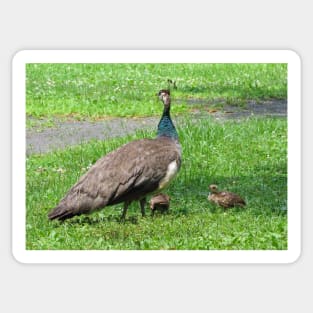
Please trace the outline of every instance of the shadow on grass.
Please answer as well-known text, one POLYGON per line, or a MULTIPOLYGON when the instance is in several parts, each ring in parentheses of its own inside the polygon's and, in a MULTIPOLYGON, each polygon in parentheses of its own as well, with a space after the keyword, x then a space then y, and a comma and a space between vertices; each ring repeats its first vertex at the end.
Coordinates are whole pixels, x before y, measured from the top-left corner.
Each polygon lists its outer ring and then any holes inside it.
MULTIPOLYGON (((268 100, 268 86, 253 86, 252 84, 236 85, 230 85, 224 85, 214 86, 214 93, 216 94, 223 95, 226 100, 232 99, 235 103, 239 101, 240 102, 251 99, 268 100)), ((211 92, 212 88, 209 83, 208 85, 201 85, 193 86, 187 85, 179 86, 178 90, 183 93, 192 94, 194 95, 194 98, 197 98, 197 93, 199 98, 203 98, 203 94, 208 94, 208 99, 211 92)), ((287 90, 277 90, 276 94, 271 94, 272 99, 287 99, 287 90)))
MULTIPOLYGON (((188 178, 188 184, 178 184, 170 188, 168 192, 176 205, 188 208, 186 211, 195 211, 199 207, 204 207, 209 209, 212 213, 219 212, 221 209, 210 203, 207 199, 209 193, 208 186, 211 184, 217 184, 220 190, 227 190, 238 194, 245 199, 247 205, 243 208, 231 208, 234 212, 246 209, 250 209, 253 214, 286 214, 287 208, 287 175, 283 166, 280 168, 276 168, 274 173, 279 173, 272 175, 268 174, 252 176, 236 176, 230 177, 214 176, 208 181, 203 179, 200 173, 193 178, 188 178), (181 196, 183 194, 183 200, 181 196)), ((262 173, 262 169, 258 168, 255 173, 262 173)))
MULTIPOLYGON (((287 170, 284 164, 276 164, 275 166, 267 167, 260 165, 255 166, 254 171, 258 175, 252 176, 216 176, 212 175, 210 179, 206 179, 211 175, 206 174, 204 169, 198 169, 192 177, 188 176, 186 182, 183 170, 180 174, 165 192, 172 198, 168 215, 175 217, 186 216, 201 211, 207 211, 211 213, 224 213, 224 210, 209 202, 207 199, 209 192, 208 187, 211 183, 218 185, 220 190, 227 190, 238 194, 245 199, 247 205, 243 208, 230 208, 225 211, 238 212, 249 209, 250 212, 255 215, 265 214, 270 215, 285 215, 287 212, 287 170)), ((93 214, 77 216, 73 218, 60 223, 54 223, 57 225, 64 223, 71 225, 83 224, 92 225, 100 223, 121 223, 138 224, 142 218, 137 202, 133 201, 127 213, 125 222, 121 222, 121 214, 122 210, 121 205, 107 207, 93 214)), ((150 211, 147 205, 146 210, 146 219, 151 219, 150 211)), ((158 212, 155 217, 166 215, 158 212)))
POLYGON ((121 211, 117 208, 107 207, 94 214, 78 216, 54 225, 60 225, 64 223, 71 225, 95 225, 101 223, 138 224, 142 218, 152 220, 168 215, 175 218, 194 214, 200 211, 205 211, 216 214, 222 214, 229 211, 233 213, 238 213, 244 210, 248 210, 254 215, 287 215, 287 178, 283 176, 255 176, 251 177, 243 176, 239 177, 215 177, 209 182, 204 182, 199 178, 195 178, 189 181, 189 185, 184 185, 174 184, 167 192, 171 197, 171 205, 169 211, 164 213, 158 212, 152 217, 148 210, 145 217, 142 217, 139 208, 133 206, 128 212, 124 222, 121 221, 121 211), (219 185, 221 190, 227 190, 237 193, 245 199, 248 204, 243 208, 236 207, 227 209, 221 208, 214 204, 210 203, 207 199, 209 192, 207 187, 209 183, 214 183, 219 185))

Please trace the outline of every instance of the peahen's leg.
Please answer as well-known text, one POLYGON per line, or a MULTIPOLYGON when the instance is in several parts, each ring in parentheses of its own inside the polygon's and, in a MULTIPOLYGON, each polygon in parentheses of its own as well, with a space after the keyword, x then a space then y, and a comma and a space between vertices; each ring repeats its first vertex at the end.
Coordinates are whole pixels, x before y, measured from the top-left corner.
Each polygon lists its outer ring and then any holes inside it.
POLYGON ((145 216, 145 212, 146 198, 142 198, 139 202, 140 202, 140 206, 142 215, 144 217, 145 216))
POLYGON ((130 206, 131 201, 125 201, 124 204, 123 210, 121 218, 121 222, 124 222, 125 220, 126 215, 129 204, 130 206))

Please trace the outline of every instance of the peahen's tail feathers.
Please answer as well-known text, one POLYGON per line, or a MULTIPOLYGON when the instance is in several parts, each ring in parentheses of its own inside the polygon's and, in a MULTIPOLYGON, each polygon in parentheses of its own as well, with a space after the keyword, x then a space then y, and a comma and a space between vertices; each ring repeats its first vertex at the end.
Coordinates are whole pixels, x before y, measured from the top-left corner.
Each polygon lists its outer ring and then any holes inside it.
POLYGON ((57 219, 60 220, 64 220, 72 217, 78 214, 74 212, 74 210, 67 207, 63 204, 60 204, 52 210, 48 215, 48 218, 51 220, 57 219))

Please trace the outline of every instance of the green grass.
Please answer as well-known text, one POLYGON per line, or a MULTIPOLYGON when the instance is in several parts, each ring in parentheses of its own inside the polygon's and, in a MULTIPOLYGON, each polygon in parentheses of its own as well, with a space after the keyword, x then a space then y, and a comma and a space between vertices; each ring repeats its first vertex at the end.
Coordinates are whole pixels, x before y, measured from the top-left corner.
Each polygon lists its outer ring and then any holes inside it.
POLYGON ((251 99, 258 101, 271 98, 287 99, 287 64, 28 64, 26 70, 26 113, 36 118, 27 120, 27 128, 41 129, 53 126, 56 119, 96 119, 114 116, 143 116, 160 115, 160 104, 154 95, 159 89, 168 87, 167 79, 176 80, 178 89, 173 92, 173 113, 182 113, 186 121, 177 125, 183 149, 183 163, 180 173, 167 191, 171 198, 171 206, 168 214, 142 218, 136 202, 129 209, 125 224, 120 224, 121 205, 106 208, 89 216, 79 216, 61 223, 48 221, 47 214, 59 201, 76 181, 97 159, 126 142, 139 138, 155 136, 154 132, 141 131, 132 136, 104 141, 95 141, 42 155, 30 155, 26 161, 26 249, 220 249, 287 249, 287 119, 273 118, 263 118, 219 123, 208 118, 194 124, 188 120, 189 100, 200 99, 219 107, 226 103, 240 105, 251 99), (231 209, 224 212, 207 201, 207 185, 216 182, 221 188, 237 192, 245 198, 248 204, 245 209, 231 209))
POLYGON ((137 203, 132 204, 124 224, 120 223, 121 205, 106 208, 91 215, 75 217, 62 223, 48 221, 47 214, 58 202, 83 173, 100 157, 124 143, 136 138, 154 137, 154 133, 141 131, 135 135, 107 141, 96 141, 43 155, 33 155, 26 159, 27 173, 26 249, 186 249, 206 249, 213 250, 287 249, 287 216, 286 212, 287 186, 287 119, 273 118, 250 119, 246 121, 229 121, 220 123, 207 118, 195 124, 187 120, 184 125, 177 125, 183 150, 183 161, 181 171, 167 191, 171 198, 171 206, 168 214, 159 214, 153 218, 149 216, 142 218, 137 203), (248 204, 245 209, 231 209, 225 212, 215 207, 207 201, 207 186, 211 183, 217 183, 221 188, 237 192, 245 198, 248 204))
POLYGON ((244 104, 248 99, 259 100, 274 98, 287 98, 287 64, 281 64, 27 64, 26 71, 27 80, 26 107, 27 114, 36 117, 66 116, 78 119, 87 118, 95 119, 110 116, 144 116, 159 115, 160 105, 155 96, 159 89, 168 87, 167 79, 176 80, 177 88, 173 94, 176 113, 188 111, 187 99, 203 99, 208 102, 217 101, 233 104, 244 104))
POLYGON ((39 118, 41 119, 33 118, 27 118, 26 121, 26 127, 28 130, 33 129, 34 129, 38 132, 42 131, 48 128, 57 127, 53 118, 39 118))

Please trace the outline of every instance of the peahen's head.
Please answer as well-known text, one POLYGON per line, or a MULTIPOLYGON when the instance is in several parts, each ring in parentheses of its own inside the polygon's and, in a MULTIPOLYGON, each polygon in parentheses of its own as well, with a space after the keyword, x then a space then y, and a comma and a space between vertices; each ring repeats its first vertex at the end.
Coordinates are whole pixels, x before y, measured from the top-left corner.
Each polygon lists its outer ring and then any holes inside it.
POLYGON ((170 91, 166 89, 163 89, 159 91, 158 94, 159 99, 164 103, 164 106, 169 107, 170 105, 170 91))

